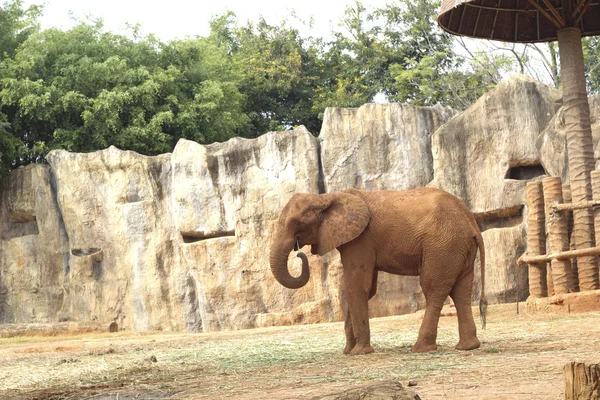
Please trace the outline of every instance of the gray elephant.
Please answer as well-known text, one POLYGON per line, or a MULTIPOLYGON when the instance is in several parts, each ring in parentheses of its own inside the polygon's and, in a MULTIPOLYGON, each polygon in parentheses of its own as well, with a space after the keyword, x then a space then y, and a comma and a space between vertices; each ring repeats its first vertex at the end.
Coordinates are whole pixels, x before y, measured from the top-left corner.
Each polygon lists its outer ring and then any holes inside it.
POLYGON ((474 262, 479 248, 481 264, 481 287, 480 310, 484 326, 487 301, 484 294, 485 270, 485 251, 481 233, 472 213, 456 196, 435 188, 420 188, 408 191, 364 191, 352 189, 333 194, 295 194, 283 209, 270 248, 270 266, 275 279, 287 288, 300 288, 309 281, 309 267, 307 257, 301 252, 297 254, 302 260, 302 272, 298 278, 290 275, 287 264, 289 252, 305 245, 311 245, 311 253, 322 255, 336 248, 340 251, 343 268, 342 286, 345 293, 348 307, 345 324, 346 343, 344 354, 372 353, 367 301, 375 295, 378 271, 402 275, 418 276, 426 301, 426 311, 413 352, 435 351, 439 316, 444 302, 450 295, 456 307, 459 330, 459 341, 455 349, 470 350, 480 347, 471 307, 472 286, 474 277, 474 262))

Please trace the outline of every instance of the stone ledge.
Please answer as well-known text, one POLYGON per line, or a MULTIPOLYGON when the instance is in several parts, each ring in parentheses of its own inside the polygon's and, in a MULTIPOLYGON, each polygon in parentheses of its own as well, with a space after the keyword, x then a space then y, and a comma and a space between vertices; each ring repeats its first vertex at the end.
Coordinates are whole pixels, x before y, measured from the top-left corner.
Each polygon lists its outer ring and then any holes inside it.
POLYGON ((79 322, 71 321, 69 322, 45 323, 26 323, 0 324, 0 338, 9 338, 17 336, 53 336, 67 334, 71 335, 75 334, 111 332, 117 332, 119 328, 115 322, 83 321, 79 322))
POLYGON ((600 311, 600 290, 579 292, 555 295, 550 297, 540 298, 535 298, 529 297, 526 302, 526 311, 529 313, 552 312, 558 313, 581 312, 600 311))

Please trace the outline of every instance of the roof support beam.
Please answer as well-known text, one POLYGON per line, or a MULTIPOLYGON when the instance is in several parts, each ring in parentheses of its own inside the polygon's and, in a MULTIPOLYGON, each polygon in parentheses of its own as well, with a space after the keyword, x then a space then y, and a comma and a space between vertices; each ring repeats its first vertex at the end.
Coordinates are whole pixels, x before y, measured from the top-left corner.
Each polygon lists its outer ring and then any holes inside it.
POLYGON ((562 25, 560 21, 556 19, 534 0, 528 0, 531 5, 532 5, 541 13, 551 22, 558 28, 560 29, 564 28, 564 21, 563 21, 562 25))
POLYGON ((551 4, 550 0, 542 0, 549 10, 554 16, 559 23, 560 23, 562 27, 566 27, 565 21, 556 8, 551 4))
POLYGON ((584 0, 579 4, 577 8, 574 12, 573 14, 573 18, 575 21, 574 26, 575 26, 579 25, 583 17, 586 13, 591 5, 592 5, 592 1, 590 0, 584 0), (580 10, 580 6, 581 8, 583 4, 583 8, 584 9, 580 10), (580 11, 579 15, 576 14, 580 11))

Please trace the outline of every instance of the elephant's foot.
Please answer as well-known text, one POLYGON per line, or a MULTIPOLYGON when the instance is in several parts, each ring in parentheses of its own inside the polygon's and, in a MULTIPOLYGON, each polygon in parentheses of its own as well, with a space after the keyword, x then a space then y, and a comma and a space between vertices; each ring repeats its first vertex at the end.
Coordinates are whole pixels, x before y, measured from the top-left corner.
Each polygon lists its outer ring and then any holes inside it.
POLYGON ((413 353, 417 353, 428 352, 437 350, 437 345, 436 343, 430 344, 421 343, 417 342, 412 348, 411 350, 413 353))
POLYGON ((455 347, 458 350, 472 350, 480 347, 480 342, 476 337, 469 339, 463 339, 461 338, 458 343, 455 347))
POLYGON ((365 346, 357 345, 348 353, 351 355, 367 354, 375 352, 371 345, 365 346))
POLYGON ((356 342, 347 342, 347 343, 343 351, 343 354, 349 354, 356 345, 356 342))

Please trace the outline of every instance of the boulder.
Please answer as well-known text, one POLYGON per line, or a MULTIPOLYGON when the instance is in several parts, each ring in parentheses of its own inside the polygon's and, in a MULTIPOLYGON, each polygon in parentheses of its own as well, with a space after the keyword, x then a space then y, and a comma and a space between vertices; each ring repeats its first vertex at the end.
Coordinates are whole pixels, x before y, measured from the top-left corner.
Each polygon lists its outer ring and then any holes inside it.
POLYGON ((60 311, 64 303, 63 279, 69 268, 69 241, 58 205, 53 185, 51 170, 47 165, 30 165, 11 172, 0 184, 0 323, 53 322, 61 319, 60 311))

